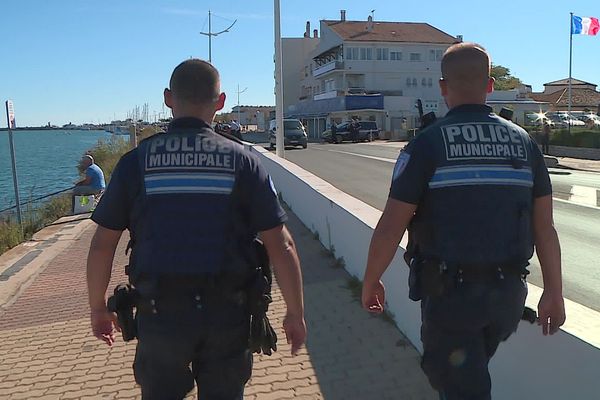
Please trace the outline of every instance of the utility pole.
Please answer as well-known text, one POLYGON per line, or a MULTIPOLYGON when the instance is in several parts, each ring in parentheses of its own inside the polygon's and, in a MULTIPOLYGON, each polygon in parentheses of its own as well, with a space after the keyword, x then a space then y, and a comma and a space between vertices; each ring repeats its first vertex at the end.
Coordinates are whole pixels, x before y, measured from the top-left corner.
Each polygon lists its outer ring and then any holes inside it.
POLYGON ((208 37, 208 59, 209 63, 212 63, 212 37, 215 36, 215 37, 221 34, 228 32, 234 26, 237 21, 237 18, 229 27, 222 31, 213 33, 212 30, 212 22, 211 18, 212 14, 210 10, 208 12, 208 32, 201 32, 199 33, 208 37))
POLYGON ((238 83, 237 88, 237 123, 240 124, 240 128, 241 128, 240 115, 240 94, 245 92, 248 88, 247 87, 240 91, 240 87, 238 83))

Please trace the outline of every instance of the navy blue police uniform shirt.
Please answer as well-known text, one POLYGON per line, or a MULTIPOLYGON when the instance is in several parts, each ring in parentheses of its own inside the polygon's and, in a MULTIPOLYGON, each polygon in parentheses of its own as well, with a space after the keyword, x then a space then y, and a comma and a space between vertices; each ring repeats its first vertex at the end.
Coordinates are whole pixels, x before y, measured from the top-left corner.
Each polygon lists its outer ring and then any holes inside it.
MULTIPOLYGON (((257 233, 277 227, 287 220, 286 214, 279 202, 271 178, 256 155, 244 150, 242 145, 233 143, 237 163, 239 184, 241 194, 240 198, 244 203, 250 230, 257 233)), ((92 220, 99 225, 109 229, 116 230, 135 229, 134 212, 134 206, 140 195, 142 174, 139 165, 139 155, 137 147, 124 155, 117 164, 111 176, 110 182, 98 205, 92 215, 92 220)), ((165 136, 171 131, 208 128, 207 124, 199 119, 191 118, 180 118, 172 121, 165 136)), ((211 208, 210 198, 205 198, 197 207, 211 208)), ((215 136, 222 137, 212 131, 215 136)))
POLYGON ((490 107, 483 105, 461 105, 450 110, 447 115, 423 131, 400 153, 394 169, 389 197, 394 199, 416 205, 417 209, 410 227, 411 237, 415 239, 422 256, 448 261, 468 263, 496 263, 528 260, 533 254, 532 212, 534 198, 551 195, 552 187, 543 157, 537 145, 522 128, 495 115, 490 107))

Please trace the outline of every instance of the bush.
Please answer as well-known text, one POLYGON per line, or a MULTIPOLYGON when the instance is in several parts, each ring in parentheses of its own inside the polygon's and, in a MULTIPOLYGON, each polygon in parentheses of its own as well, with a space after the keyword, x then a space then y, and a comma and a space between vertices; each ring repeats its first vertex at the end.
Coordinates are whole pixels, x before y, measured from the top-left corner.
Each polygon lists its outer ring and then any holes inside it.
MULTIPOLYGON (((554 129, 551 134, 550 141, 551 146, 552 145, 572 147, 595 148, 600 148, 600 130, 592 130, 585 128, 578 128, 572 127, 570 134, 567 128, 554 129)), ((538 143, 541 143, 541 133, 539 127, 524 127, 538 143)))
POLYGON ((552 132, 550 144, 561 146, 595 148, 600 148, 600 131, 596 131, 585 129, 576 129, 572 128, 570 134, 568 129, 562 129, 552 132))
POLYGON ((130 148, 128 137, 113 135, 109 140, 101 140, 91 149, 87 153, 93 156, 95 162, 103 171, 107 182, 109 181, 113 170, 119 160, 130 148))
POLYGON ((6 217, 0 221, 0 254, 24 241, 29 239, 39 230, 51 223, 64 216, 69 214, 71 210, 71 196, 68 194, 62 194, 52 198, 37 209, 30 206, 23 210, 23 220, 22 229, 20 229, 15 216, 6 217))

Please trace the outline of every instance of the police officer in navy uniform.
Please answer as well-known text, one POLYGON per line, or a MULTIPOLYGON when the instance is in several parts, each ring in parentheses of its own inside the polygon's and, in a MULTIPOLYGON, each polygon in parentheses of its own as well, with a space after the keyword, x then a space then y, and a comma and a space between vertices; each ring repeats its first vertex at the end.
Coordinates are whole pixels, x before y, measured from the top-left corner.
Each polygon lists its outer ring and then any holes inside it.
POLYGON ((383 312, 385 289, 380 279, 392 260, 405 230, 409 230, 408 260, 410 264, 410 299, 421 300, 423 353, 422 368, 442 399, 491 399, 491 386, 488 365, 500 342, 505 340, 515 331, 523 313, 527 290, 525 281, 526 267, 535 247, 542 268, 544 291, 538 306, 539 319, 544 335, 555 333, 565 321, 559 241, 553 225, 551 183, 541 153, 533 140, 518 126, 494 114, 486 104, 486 95, 493 90, 494 79, 490 77, 490 58, 482 47, 471 42, 452 45, 445 53, 442 60, 441 92, 450 110, 447 115, 424 130, 400 153, 394 170, 389 198, 372 238, 362 293, 363 308, 375 313, 383 312))
POLYGON ((134 364, 135 380, 141 387, 142 399, 183 399, 198 384, 198 399, 242 400, 245 384, 251 376, 252 358, 248 345, 250 315, 243 296, 244 283, 255 264, 254 239, 258 232, 266 248, 287 307, 284 329, 292 354, 296 354, 306 338, 300 266, 293 239, 285 227, 286 215, 279 203, 272 181, 257 157, 233 140, 219 135, 210 129, 215 112, 223 108, 225 96, 220 90, 219 73, 210 63, 191 58, 175 68, 163 98, 175 117, 166 133, 153 136, 122 157, 115 169, 108 187, 92 218, 98 225, 88 256, 87 275, 93 334, 111 346, 116 328, 115 315, 107 311, 105 295, 110 278, 114 253, 123 230, 129 229, 131 253, 128 271, 129 279, 138 292, 137 315, 138 342, 134 364))

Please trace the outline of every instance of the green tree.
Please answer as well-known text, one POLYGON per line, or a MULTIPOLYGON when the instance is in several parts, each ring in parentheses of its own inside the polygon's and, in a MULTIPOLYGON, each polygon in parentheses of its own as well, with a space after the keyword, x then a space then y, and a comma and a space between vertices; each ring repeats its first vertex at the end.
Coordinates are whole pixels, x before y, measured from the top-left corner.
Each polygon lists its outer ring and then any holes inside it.
POLYGON ((491 72, 491 76, 495 78, 495 82, 494 87, 495 90, 508 90, 516 88, 523 83, 520 79, 511 75, 509 68, 505 67, 501 65, 492 65, 491 72))

